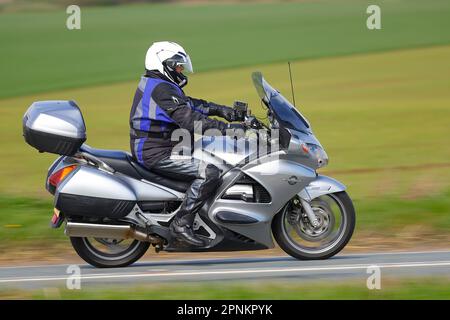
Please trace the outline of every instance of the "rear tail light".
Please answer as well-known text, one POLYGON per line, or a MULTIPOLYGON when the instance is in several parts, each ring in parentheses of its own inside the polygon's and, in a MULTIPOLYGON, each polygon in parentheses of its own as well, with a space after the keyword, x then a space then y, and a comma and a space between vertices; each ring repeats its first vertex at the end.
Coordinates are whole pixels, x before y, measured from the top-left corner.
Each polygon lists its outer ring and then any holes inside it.
POLYGON ((65 177, 77 167, 76 165, 70 165, 59 170, 55 173, 50 176, 49 180, 49 184, 55 187, 62 181, 63 181, 65 177))

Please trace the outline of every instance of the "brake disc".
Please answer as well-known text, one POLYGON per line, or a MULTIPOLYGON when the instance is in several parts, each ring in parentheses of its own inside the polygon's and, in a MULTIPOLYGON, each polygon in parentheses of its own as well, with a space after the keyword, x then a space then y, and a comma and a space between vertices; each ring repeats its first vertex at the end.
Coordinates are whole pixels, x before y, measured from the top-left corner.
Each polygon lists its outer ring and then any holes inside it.
POLYGON ((298 236, 307 241, 314 242, 320 241, 324 239, 329 236, 332 232, 334 227, 335 221, 334 214, 329 205, 326 201, 321 200, 317 199, 312 202, 311 206, 316 217, 319 223, 317 227, 312 226, 312 225, 307 217, 304 219, 299 219, 297 224, 293 224, 295 230, 298 236))

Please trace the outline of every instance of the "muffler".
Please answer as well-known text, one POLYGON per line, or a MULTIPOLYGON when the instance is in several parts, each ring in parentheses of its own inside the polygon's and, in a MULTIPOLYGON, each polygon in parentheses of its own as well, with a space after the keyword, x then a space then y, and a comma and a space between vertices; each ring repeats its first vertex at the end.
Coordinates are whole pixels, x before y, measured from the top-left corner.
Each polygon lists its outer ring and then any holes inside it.
POLYGON ((128 225, 115 225, 95 224, 89 223, 67 222, 65 230, 65 235, 72 237, 91 237, 98 238, 121 239, 134 239, 145 242, 150 242, 156 244, 160 243, 163 241, 161 238, 149 235, 132 227, 128 225))

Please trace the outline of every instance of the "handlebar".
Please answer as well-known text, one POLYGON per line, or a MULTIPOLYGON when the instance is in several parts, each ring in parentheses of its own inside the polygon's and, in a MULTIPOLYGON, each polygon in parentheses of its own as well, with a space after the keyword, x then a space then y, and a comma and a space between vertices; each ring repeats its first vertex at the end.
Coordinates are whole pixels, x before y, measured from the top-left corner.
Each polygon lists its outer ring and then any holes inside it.
POLYGON ((248 129, 255 129, 257 130, 265 128, 267 129, 267 127, 255 117, 256 116, 251 115, 251 110, 248 109, 248 103, 240 101, 235 101, 233 105, 234 110, 235 110, 237 115, 239 119, 244 119, 243 123, 247 130, 248 129))
POLYGON ((233 105, 233 109, 235 110, 237 120, 238 119, 245 119, 248 115, 249 114, 248 105, 246 102, 236 101, 235 101, 233 105))

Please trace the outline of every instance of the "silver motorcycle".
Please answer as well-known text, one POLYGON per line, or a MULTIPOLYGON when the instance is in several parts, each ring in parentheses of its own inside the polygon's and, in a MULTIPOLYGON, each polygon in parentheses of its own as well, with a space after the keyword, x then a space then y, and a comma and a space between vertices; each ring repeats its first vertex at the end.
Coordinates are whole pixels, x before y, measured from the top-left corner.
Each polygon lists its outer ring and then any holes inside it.
POLYGON ((355 225, 355 210, 343 184, 329 177, 318 174, 316 170, 328 164, 328 157, 320 143, 313 134, 309 123, 293 105, 265 81, 261 73, 252 73, 253 82, 267 112, 267 124, 252 115, 244 102, 234 106, 246 114, 247 130, 244 137, 210 136, 195 145, 193 156, 214 164, 222 170, 221 184, 196 215, 193 226, 195 234, 204 240, 204 247, 194 247, 176 240, 169 231, 169 226, 184 198, 189 182, 162 176, 140 165, 129 152, 95 149, 86 145, 86 127, 80 110, 74 101, 38 101, 30 106, 23 118, 23 132, 26 142, 41 152, 48 152, 60 155, 49 168, 45 187, 54 197, 54 212, 51 222, 52 228, 58 228, 65 222, 65 232, 79 256, 91 265, 98 267, 120 267, 130 265, 142 257, 152 244, 156 251, 187 252, 238 251, 274 248, 274 240, 288 254, 298 259, 307 260, 329 258, 341 251, 351 238, 355 225))

